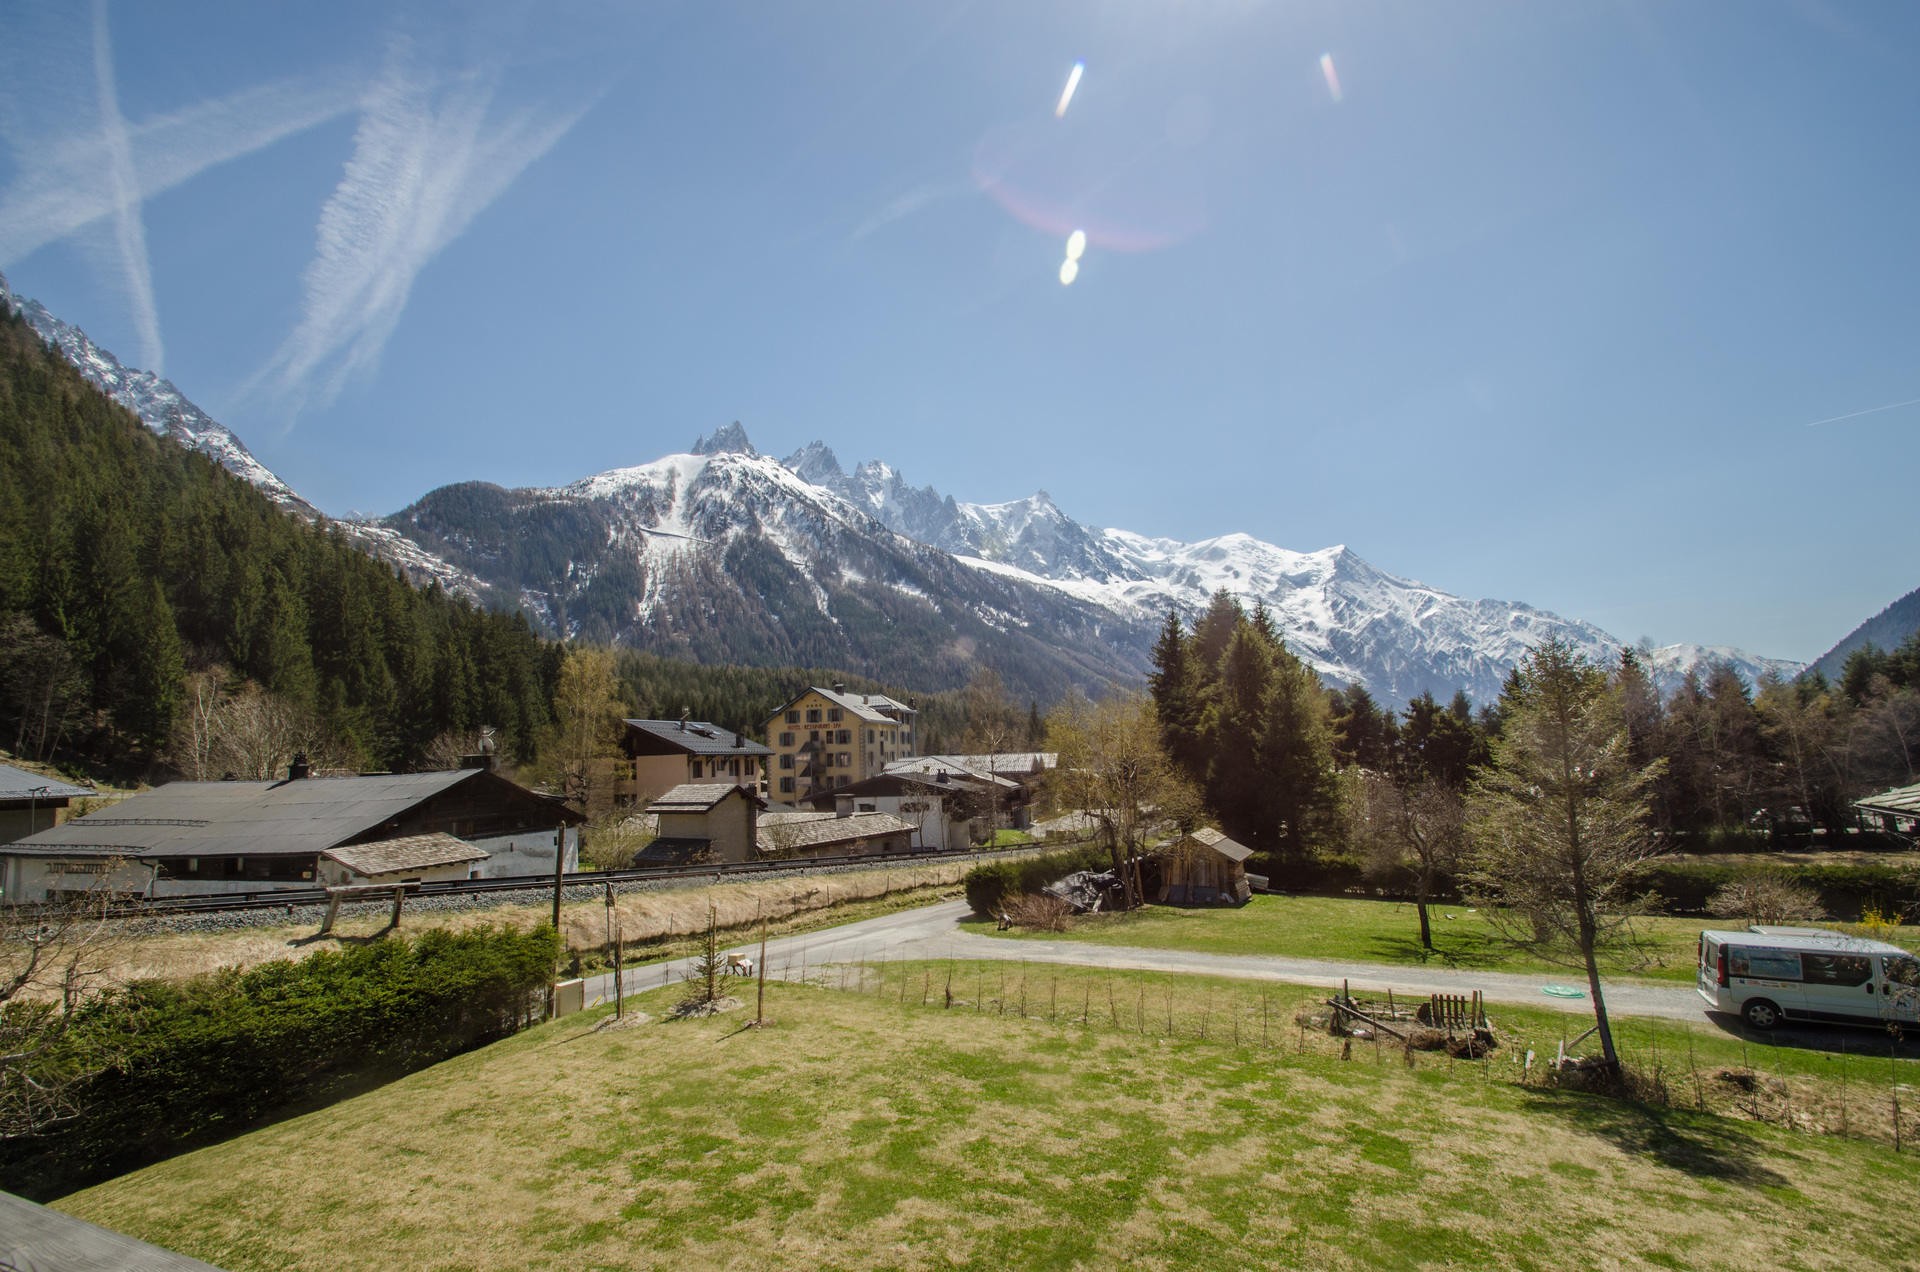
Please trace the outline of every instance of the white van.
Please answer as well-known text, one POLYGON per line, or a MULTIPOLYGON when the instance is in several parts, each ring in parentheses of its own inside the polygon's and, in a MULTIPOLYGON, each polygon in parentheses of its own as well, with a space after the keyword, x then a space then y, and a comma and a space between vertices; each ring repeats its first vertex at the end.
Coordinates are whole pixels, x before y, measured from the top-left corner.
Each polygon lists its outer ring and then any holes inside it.
POLYGON ((1703 930, 1698 941, 1697 991, 1714 1009, 1738 1014, 1753 1028, 1767 1030, 1784 1021, 1876 1025, 1920 1026, 1920 960, 1897 945, 1816 929, 1755 929, 1744 931, 1703 930))

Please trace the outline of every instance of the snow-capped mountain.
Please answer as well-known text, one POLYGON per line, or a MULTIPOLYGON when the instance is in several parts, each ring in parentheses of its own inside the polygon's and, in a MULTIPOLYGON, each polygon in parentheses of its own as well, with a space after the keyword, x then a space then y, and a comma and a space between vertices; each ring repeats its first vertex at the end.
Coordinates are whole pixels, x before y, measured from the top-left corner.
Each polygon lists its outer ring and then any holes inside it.
POLYGON ((170 382, 149 371, 127 367, 78 328, 54 316, 35 300, 14 295, 0 274, 0 301, 19 313, 38 334, 62 353, 89 381, 142 420, 151 430, 207 457, 263 492, 284 508, 311 519, 319 513, 249 452, 235 435, 192 402, 170 382))
MULTIPOLYGON (((815 442, 785 461, 794 472, 835 491, 896 530, 953 552, 976 568, 1049 586, 1136 621, 1173 609, 1191 619, 1223 588, 1247 605, 1265 603, 1292 649, 1331 681, 1364 683, 1382 700, 1401 702, 1428 690, 1443 698, 1463 687, 1478 701, 1492 701, 1509 671, 1532 646, 1555 634, 1598 661, 1613 662, 1624 643, 1595 626, 1513 602, 1467 599, 1379 570, 1341 545, 1302 554, 1237 533, 1192 543, 1082 526, 1063 513, 1044 491, 1019 501, 990 505, 960 503, 927 487, 915 489, 885 463, 867 462, 848 474, 825 444, 815 442)), ((1751 684, 1767 674, 1796 675, 1800 664, 1757 657, 1726 647, 1673 645, 1651 651, 1647 658, 1654 680, 1670 692, 1694 666, 1730 661, 1751 684)))
POLYGON ((700 440, 690 452, 589 477, 557 489, 519 489, 469 483, 438 489, 382 524, 508 594, 517 593, 554 631, 703 661, 842 667, 936 689, 963 684, 976 666, 992 666, 1015 691, 1047 701, 1073 683, 1092 690, 1141 682, 1153 633, 1151 619, 1133 619, 1040 582, 970 567, 948 552, 896 533, 854 504, 756 451, 737 427, 700 440))
POLYGON ((288 512, 308 520, 328 521, 366 552, 400 567, 417 585, 435 581, 450 592, 478 600, 487 598, 487 585, 385 527, 352 520, 330 520, 257 459, 237 436, 186 397, 172 382, 146 370, 128 367, 77 327, 51 314, 38 301, 12 293, 4 276, 0 274, 0 302, 20 314, 31 327, 80 371, 83 377, 136 416, 155 433, 202 454, 256 488, 288 512))
MULTIPOLYGON (((690 453, 596 475, 556 489, 507 490, 479 482, 440 487, 392 518, 330 522, 367 552, 397 564, 416 580, 491 603, 520 604, 553 632, 706 661, 847 668, 936 689, 961 684, 979 664, 995 667, 1014 690, 1047 699, 1072 683, 1090 689, 1141 683, 1159 626, 1169 608, 1192 619, 1219 589, 1269 609, 1290 646, 1330 681, 1365 684, 1386 703, 1462 689, 1488 702, 1529 647, 1556 634, 1597 660, 1613 661, 1622 643, 1596 627, 1516 603, 1467 599, 1379 570, 1342 546, 1301 554, 1238 533, 1190 543, 1080 525, 1043 492, 1007 504, 970 504, 908 482, 885 462, 867 461, 849 473, 820 441, 780 461, 758 454, 737 422, 699 441, 690 453)), ((299 517, 325 519, 223 427, 157 374, 127 367, 79 330, 9 290, 0 276, 0 296, 97 385, 157 432, 210 457, 299 517)), ((1730 662, 1752 683, 1767 674, 1795 675, 1800 666, 1721 647, 1678 645, 1645 652, 1655 681, 1669 690, 1704 662, 1730 662)))

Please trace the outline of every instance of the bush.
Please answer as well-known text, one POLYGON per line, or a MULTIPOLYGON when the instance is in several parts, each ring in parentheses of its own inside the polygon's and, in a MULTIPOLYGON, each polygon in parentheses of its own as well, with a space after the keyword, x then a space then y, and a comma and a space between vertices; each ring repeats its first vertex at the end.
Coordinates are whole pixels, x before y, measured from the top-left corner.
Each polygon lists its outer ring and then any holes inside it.
POLYGON ((1049 884, 1077 871, 1110 869, 1111 860, 1106 850, 1096 845, 1083 846, 1017 859, 985 863, 970 870, 964 880, 966 899, 975 913, 982 917, 993 917, 1001 908, 1005 897, 1039 891, 1049 884))
POLYGON ((1003 898, 1002 905, 1004 913, 1014 926, 1035 931, 1064 932, 1073 909, 1066 901, 1049 893, 1040 892, 1014 895, 1003 898))
MULTIPOLYGON (((1844 917, 1858 915, 1870 904, 1884 911, 1905 908, 1920 889, 1920 870, 1886 865, 1835 865, 1780 866, 1769 871, 1815 891, 1820 904, 1833 914, 1844 917)), ((1655 862, 1636 870, 1632 883, 1637 890, 1657 892, 1671 911, 1691 914, 1706 911, 1715 892, 1753 872, 1754 867, 1700 863, 1655 862)))
POLYGON ((1714 892, 1707 902, 1708 912, 1716 917, 1743 920, 1750 924, 1778 924, 1822 920, 1829 917, 1815 889, 1781 872, 1759 870, 1746 872, 1714 892))
POLYGON ((144 981, 87 1009, 73 1031, 74 1046, 107 1046, 118 1059, 76 1092, 77 1116, 34 1136, 0 1144, 0 1187, 43 1200, 237 1133, 277 1113, 315 1108, 515 1032, 536 1014, 558 950, 556 934, 544 926, 528 934, 504 929, 427 933, 413 940, 393 936, 371 944, 174 982, 144 981))

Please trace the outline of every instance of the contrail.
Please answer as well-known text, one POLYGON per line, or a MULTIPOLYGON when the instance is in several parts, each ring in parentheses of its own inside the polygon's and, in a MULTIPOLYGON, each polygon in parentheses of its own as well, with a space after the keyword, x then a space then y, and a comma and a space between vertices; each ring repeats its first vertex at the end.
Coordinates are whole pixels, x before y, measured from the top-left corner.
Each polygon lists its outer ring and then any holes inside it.
POLYGON ((114 233, 145 366, 159 375, 163 368, 163 353, 144 227, 139 184, 135 171, 127 125, 118 103, 105 0, 96 0, 93 13, 93 58, 102 134, 107 146, 107 174, 115 218, 114 233))
POLYGON ((1813 427, 1851 419, 1910 406, 1920 405, 1920 398, 1916 398, 1841 415, 1811 422, 1806 427, 1813 427))

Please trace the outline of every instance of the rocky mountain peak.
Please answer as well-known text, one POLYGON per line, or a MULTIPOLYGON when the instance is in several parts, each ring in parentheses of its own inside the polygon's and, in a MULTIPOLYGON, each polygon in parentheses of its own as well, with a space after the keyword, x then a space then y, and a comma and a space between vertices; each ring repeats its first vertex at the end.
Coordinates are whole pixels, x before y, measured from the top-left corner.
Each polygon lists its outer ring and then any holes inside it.
POLYGON ((699 455, 712 455, 730 453, 758 456, 759 452, 753 446, 740 422, 735 421, 694 442, 691 453, 699 455))

